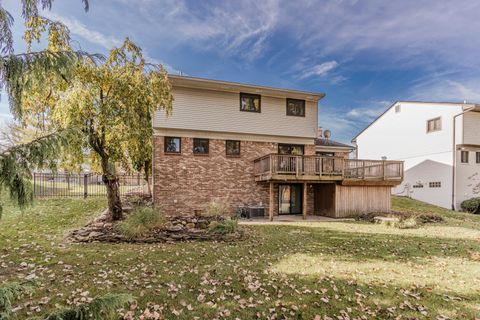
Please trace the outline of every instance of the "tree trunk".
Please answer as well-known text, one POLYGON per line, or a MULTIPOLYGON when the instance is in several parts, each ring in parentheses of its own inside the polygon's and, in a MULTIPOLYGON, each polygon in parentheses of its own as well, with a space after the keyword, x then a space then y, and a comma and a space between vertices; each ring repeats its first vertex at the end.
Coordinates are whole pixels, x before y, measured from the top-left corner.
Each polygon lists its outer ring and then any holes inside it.
POLYGON ((150 164, 146 163, 146 166, 144 168, 144 178, 147 184, 148 192, 149 196, 152 197, 151 187, 149 179, 149 172, 150 168, 147 166, 150 164))
POLYGON ((123 213, 121 201, 120 197, 118 177, 113 173, 111 171, 109 167, 108 160, 102 159, 102 166, 103 172, 102 179, 106 187, 107 193, 108 205, 108 209, 113 221, 121 220, 123 217, 123 213))

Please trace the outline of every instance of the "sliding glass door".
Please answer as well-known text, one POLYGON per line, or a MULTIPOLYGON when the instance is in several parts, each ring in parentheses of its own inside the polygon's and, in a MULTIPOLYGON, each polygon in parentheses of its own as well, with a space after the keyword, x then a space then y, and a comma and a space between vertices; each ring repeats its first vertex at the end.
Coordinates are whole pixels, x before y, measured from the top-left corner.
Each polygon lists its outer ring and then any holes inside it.
POLYGON ((294 184, 280 184, 279 187, 279 214, 302 214, 302 194, 303 192, 302 185, 294 184))

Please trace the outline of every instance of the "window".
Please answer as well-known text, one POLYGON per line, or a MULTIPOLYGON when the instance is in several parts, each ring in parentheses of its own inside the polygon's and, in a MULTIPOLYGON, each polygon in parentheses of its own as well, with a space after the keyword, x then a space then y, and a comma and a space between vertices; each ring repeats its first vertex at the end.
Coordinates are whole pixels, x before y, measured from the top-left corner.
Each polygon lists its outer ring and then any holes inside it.
POLYGON ((429 187, 432 188, 441 188, 441 182, 429 182, 429 187))
POLYGON ((439 131, 442 129, 441 124, 441 118, 439 117, 427 121, 427 133, 438 131, 439 131))
POLYGON ((165 137, 164 142, 164 152, 167 153, 181 153, 181 138, 177 137, 165 137))
POLYGON ((209 141, 208 139, 194 138, 193 141, 193 153, 196 154, 208 154, 209 152, 209 141))
POLYGON ((335 153, 333 152, 316 152, 317 157, 318 156, 325 157, 334 157, 335 155, 335 153))
POLYGON ((303 155, 304 153, 304 146, 302 145, 278 144, 278 154, 283 155, 303 155))
POLYGON ((229 156, 236 156, 240 155, 240 141, 232 140, 226 140, 226 155, 229 156))
POLYGON ((476 163, 479 164, 480 164, 480 152, 476 152, 476 163))
POLYGON ((395 108, 395 113, 397 113, 401 112, 401 105, 396 105, 395 108))
POLYGON ((424 185, 420 183, 416 183, 418 184, 413 185, 413 188, 423 188, 424 186, 424 185))
POLYGON ((255 112, 261 113, 261 97, 260 95, 244 93, 240 93, 240 111, 255 112))
POLYGON ((286 114, 289 116, 296 116, 305 117, 305 100, 293 99, 286 98, 286 114))
POLYGON ((469 161, 469 152, 467 151, 461 151, 461 163, 468 163, 469 161))

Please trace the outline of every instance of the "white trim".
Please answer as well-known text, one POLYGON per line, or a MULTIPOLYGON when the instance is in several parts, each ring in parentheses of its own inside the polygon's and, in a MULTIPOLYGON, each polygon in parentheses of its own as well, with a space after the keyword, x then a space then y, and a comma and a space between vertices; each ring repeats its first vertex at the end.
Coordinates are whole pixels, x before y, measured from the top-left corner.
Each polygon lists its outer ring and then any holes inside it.
POLYGON ((282 136, 263 135, 243 134, 239 133, 219 132, 195 130, 174 129, 154 128, 154 136, 171 136, 191 138, 196 138, 200 137, 204 138, 220 140, 234 140, 245 141, 266 142, 307 145, 314 145, 314 138, 302 138, 282 136))

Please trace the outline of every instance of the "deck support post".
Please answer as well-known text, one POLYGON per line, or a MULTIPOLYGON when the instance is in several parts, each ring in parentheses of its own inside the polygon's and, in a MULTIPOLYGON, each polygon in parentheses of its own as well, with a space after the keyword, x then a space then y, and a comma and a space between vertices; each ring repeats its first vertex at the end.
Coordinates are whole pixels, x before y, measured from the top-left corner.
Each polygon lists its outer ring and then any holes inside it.
POLYGON ((274 203, 274 184, 275 183, 271 182, 269 184, 269 220, 272 221, 273 221, 274 203))
POLYGON ((303 186, 303 199, 302 203, 303 207, 302 209, 303 217, 304 221, 307 217, 307 196, 308 190, 307 183, 304 183, 303 186))

